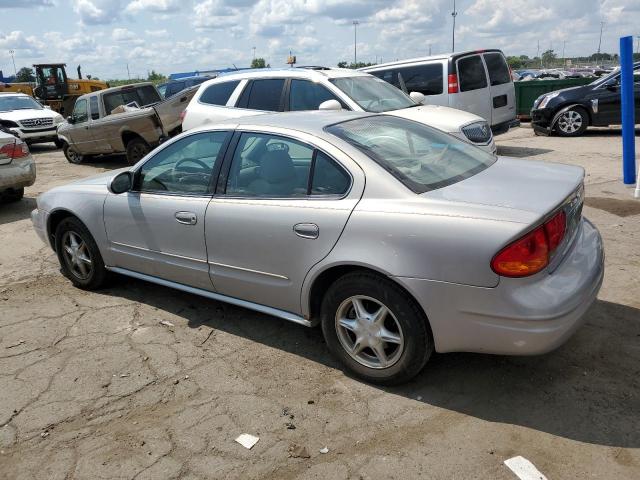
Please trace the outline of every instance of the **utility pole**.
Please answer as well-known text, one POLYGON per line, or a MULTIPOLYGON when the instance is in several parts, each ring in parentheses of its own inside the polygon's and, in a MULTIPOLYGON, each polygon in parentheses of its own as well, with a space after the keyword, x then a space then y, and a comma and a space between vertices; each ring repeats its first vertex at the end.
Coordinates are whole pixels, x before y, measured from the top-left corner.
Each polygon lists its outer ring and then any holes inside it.
POLYGON ((126 65, 128 77, 129 81, 131 78, 129 68, 128 62, 126 65))
POLYGON ((637 54, 640 53, 640 36, 635 37, 637 38, 636 47, 636 52, 637 54))
POLYGON ((10 50, 9 51, 10 55, 11 55, 14 68, 14 74, 16 78, 17 76, 17 70, 16 68, 14 55, 15 51, 12 49, 10 50))
POLYGON ((252 47, 253 53, 253 60, 257 59, 256 58, 256 47, 254 46, 252 47))
POLYGON ((429 44, 429 56, 433 55, 432 54, 432 46, 433 45, 429 44))
POLYGON ((566 65, 565 54, 566 40, 563 41, 562 56, 563 66, 565 66, 566 65))
POLYGON ((354 28, 354 68, 358 67, 357 66, 357 26, 359 25, 359 21, 357 20, 352 21, 354 28))
POLYGON ((455 28, 456 18, 458 14, 456 10, 456 4, 455 0, 453 2, 453 11, 451 14, 453 19, 452 30, 452 52, 455 52, 455 28))
POLYGON ((598 58, 600 58, 601 48, 601 44, 603 28, 606 22, 602 21, 600 23, 600 32, 598 48, 597 52, 598 56, 598 58))
POLYGON ((542 58, 540 56, 540 42, 538 39, 537 44, 537 50, 536 57, 539 58, 540 64, 540 68, 542 68, 542 58))

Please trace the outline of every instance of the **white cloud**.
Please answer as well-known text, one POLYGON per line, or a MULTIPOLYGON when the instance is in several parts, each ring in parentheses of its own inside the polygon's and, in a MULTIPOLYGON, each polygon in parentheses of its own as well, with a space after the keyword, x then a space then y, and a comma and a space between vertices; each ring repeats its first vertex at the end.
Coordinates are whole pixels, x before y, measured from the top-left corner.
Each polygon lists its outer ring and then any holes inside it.
POLYGON ((145 30, 145 34, 150 37, 160 38, 165 37, 169 34, 168 33, 166 29, 159 29, 157 30, 145 30))
POLYGON ((0 0, 0 9, 21 9, 41 7, 50 7, 55 6, 54 0, 24 0, 20 1, 10 0, 0 0))
POLYGON ((108 24, 113 22, 119 18, 122 9, 121 0, 72 0, 73 9, 78 15, 82 24, 87 25, 95 25, 108 24))
POLYGON ((180 0, 133 0, 125 9, 126 12, 135 13, 143 11, 147 11, 157 13, 163 13, 179 11, 181 4, 180 0))

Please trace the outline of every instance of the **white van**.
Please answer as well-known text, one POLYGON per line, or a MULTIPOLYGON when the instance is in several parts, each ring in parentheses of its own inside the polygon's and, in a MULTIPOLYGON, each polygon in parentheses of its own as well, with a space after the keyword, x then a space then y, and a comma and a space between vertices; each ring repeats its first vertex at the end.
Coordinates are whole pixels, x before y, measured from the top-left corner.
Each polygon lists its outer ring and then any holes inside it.
POLYGON ((495 49, 461 52, 397 61, 359 69, 376 76, 407 92, 414 91, 422 93, 427 97, 423 103, 446 106, 476 114, 486 119, 495 135, 507 132, 511 127, 518 126, 519 122, 516 118, 515 90, 508 64, 502 51, 495 49))

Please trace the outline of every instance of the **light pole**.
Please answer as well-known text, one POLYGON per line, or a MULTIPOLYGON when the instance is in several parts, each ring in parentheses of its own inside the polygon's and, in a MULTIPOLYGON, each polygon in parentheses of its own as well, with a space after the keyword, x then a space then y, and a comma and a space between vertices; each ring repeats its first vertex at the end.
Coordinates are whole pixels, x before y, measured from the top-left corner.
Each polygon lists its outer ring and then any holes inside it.
POLYGON ((12 48, 9 52, 12 58, 12 62, 14 67, 14 74, 17 79, 17 70, 16 68, 14 54, 15 52, 12 48))
POLYGON ((600 23, 600 32, 598 48, 597 52, 598 56, 598 60, 600 58, 601 48, 601 44, 603 28, 606 22, 602 21, 600 23))
POLYGON ((256 58, 256 47, 254 46, 252 47, 253 53, 253 60, 257 59, 256 58))
POLYGON ((458 14, 456 10, 456 4, 455 0, 453 2, 453 11, 451 14, 453 19, 452 30, 452 52, 455 52, 455 28, 456 18, 458 14))
POLYGON ((565 54, 566 40, 564 40, 563 43, 562 56, 563 66, 566 66, 565 54))
POLYGON ((359 25, 359 21, 354 19, 353 23, 354 27, 354 68, 358 67, 357 66, 357 26, 359 25))

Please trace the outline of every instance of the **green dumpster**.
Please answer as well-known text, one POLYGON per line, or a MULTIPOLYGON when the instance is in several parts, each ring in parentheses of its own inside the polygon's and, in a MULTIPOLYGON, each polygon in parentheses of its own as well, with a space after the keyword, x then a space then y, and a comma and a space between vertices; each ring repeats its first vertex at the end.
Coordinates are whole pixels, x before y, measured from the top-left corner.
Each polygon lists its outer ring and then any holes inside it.
POLYGON ((531 109, 535 100, 542 94, 570 87, 585 85, 594 81, 596 78, 583 78, 544 80, 519 81, 514 82, 515 88, 517 116, 529 118, 531 109))

